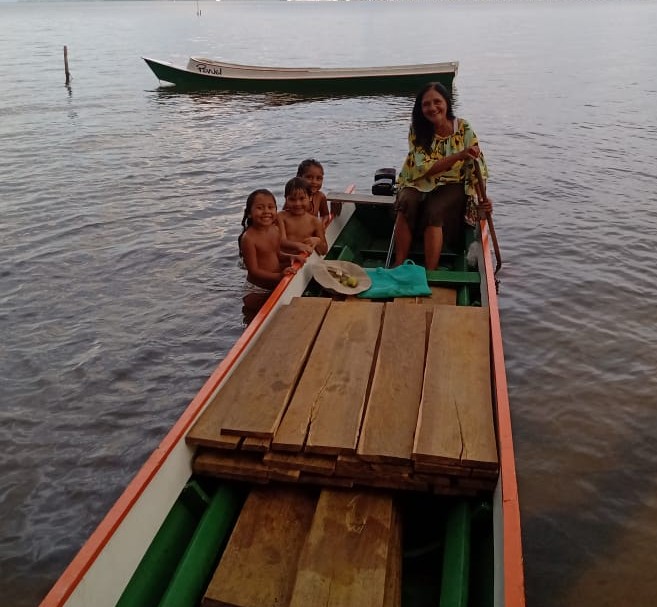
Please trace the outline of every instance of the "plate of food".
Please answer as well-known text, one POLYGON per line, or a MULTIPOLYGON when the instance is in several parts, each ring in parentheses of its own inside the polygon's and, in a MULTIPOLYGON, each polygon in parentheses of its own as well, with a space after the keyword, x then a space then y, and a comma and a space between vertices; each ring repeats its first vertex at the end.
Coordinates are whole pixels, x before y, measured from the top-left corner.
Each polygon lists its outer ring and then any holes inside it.
POLYGON ((348 295, 354 295, 365 291, 370 288, 372 283, 370 278, 362 267, 352 262, 335 260, 322 260, 314 265, 313 270, 313 277, 324 289, 338 293, 348 295))

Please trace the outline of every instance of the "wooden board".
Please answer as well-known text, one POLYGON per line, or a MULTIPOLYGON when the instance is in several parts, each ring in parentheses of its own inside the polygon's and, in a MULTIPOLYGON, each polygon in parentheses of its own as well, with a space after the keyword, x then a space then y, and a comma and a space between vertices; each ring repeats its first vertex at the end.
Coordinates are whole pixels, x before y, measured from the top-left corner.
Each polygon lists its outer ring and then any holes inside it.
MULTIPOLYGON (((195 473, 266 484, 272 481, 333 487, 369 487, 468 495, 493 490, 498 471, 493 420, 488 347, 488 309, 438 305, 361 302, 330 304, 308 359, 301 366, 301 375, 290 397, 290 403, 272 439, 220 433, 222 408, 204 412, 190 441, 202 445, 192 465, 195 473)), ((294 304, 303 315, 306 300, 294 300, 294 304)), ((254 378, 244 376, 244 390, 249 391, 254 378)), ((236 426, 232 431, 250 433, 236 426)))
POLYGON ((305 449, 309 452, 332 454, 355 451, 358 433, 379 332, 383 303, 365 302, 358 305, 335 301, 329 309, 301 378, 287 410, 274 436, 271 448, 298 451, 302 449, 307 434, 305 449))
POLYGON ((289 607, 383 607, 391 537, 393 533, 393 502, 389 495, 366 492, 322 490, 310 531, 300 557, 298 571, 289 607))
POLYGON ((381 338, 372 387, 368 401, 357 451, 358 455, 364 459, 374 461, 410 462, 422 391, 424 369, 426 334, 426 314, 424 306, 404 306, 396 304, 387 304, 385 310, 381 338))
POLYGON ((295 298, 289 305, 281 307, 263 331, 259 338, 215 396, 187 436, 188 443, 212 446, 217 442, 217 427, 221 428, 221 434, 232 434, 265 438, 271 437, 282 415, 330 302, 327 298, 295 298))
POLYGON ((317 501, 316 493, 286 488, 265 487, 252 490, 247 499, 219 564, 213 576, 202 603, 204 607, 283 607, 289 604, 300 554, 311 525, 317 501))
POLYGON ((418 298, 419 303, 434 305, 456 305, 457 297, 457 293, 456 289, 450 288, 431 286, 431 296, 418 298))
POLYGON ((413 454, 414 459, 430 462, 471 464, 481 468, 498 466, 494 431, 490 375, 488 310, 484 308, 468 307, 436 306, 434 310, 428 346, 426 371, 413 454))

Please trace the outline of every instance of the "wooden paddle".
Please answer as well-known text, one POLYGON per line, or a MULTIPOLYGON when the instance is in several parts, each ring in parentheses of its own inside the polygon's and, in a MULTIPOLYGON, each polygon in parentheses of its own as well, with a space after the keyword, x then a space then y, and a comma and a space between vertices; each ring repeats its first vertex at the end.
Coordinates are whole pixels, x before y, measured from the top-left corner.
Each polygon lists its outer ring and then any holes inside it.
MULTIPOLYGON (((490 212, 486 212, 486 219, 491 237, 496 258, 496 267, 494 273, 496 275, 502 266, 502 259, 496 234, 491 214, 490 212)), ((475 186, 480 204, 487 200, 486 193, 486 185, 482 175, 480 166, 478 160, 473 158, 474 169, 477 182, 476 182, 475 186)))

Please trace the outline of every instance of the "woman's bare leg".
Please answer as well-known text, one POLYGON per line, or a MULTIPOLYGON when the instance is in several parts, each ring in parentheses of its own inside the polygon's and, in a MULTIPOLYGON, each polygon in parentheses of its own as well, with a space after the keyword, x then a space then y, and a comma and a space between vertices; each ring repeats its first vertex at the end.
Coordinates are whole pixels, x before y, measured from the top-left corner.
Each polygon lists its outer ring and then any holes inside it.
POLYGON ((424 231, 425 266, 427 270, 437 270, 443 243, 443 232, 442 227, 427 226, 424 231))
POLYGON ((400 265, 408 256, 412 241, 412 233, 409 225, 404 215, 400 211, 396 217, 395 240, 395 253, 394 266, 400 265))

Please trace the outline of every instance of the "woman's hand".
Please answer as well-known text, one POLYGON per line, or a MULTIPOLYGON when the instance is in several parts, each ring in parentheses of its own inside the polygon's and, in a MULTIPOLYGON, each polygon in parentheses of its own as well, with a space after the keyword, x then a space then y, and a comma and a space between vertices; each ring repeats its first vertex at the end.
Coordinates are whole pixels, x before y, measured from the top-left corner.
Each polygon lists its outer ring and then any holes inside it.
POLYGON ((481 155, 480 149, 478 145, 473 145, 466 148, 461 152, 459 154, 459 158, 464 161, 470 158, 477 159, 481 155))
POLYGON ((492 213, 493 208, 493 204, 490 198, 486 197, 483 201, 480 202, 478 206, 479 214, 480 219, 484 219, 488 213, 492 213))

